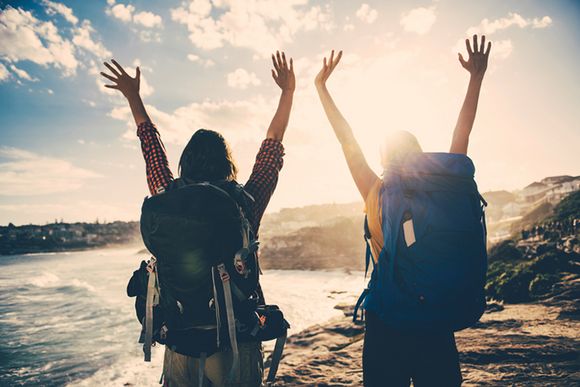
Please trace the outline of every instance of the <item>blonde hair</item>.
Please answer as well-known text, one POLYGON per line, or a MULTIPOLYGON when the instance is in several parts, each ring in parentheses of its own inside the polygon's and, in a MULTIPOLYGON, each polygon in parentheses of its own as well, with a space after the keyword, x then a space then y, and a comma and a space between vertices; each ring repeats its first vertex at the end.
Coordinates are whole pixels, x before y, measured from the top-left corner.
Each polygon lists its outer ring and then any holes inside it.
POLYGON ((386 169, 393 161, 402 159, 409 154, 422 152, 422 149, 416 137, 408 131, 396 131, 387 137, 381 149, 381 159, 383 168, 386 169))

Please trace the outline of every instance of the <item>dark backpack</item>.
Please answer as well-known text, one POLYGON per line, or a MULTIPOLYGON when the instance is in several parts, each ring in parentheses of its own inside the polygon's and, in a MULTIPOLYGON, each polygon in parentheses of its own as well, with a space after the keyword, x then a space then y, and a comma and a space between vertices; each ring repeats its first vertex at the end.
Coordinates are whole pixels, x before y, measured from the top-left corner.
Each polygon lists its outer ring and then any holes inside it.
MULTIPOLYGON (((385 172, 382 190, 382 227, 384 238, 384 245, 368 286, 357 303, 355 310, 364 302, 364 307, 379 315, 386 325, 402 331, 456 331, 466 328, 478 321, 485 309, 486 302, 484 289, 487 269, 486 234, 484 207, 486 203, 480 195, 473 177, 475 169, 471 160, 465 155, 442 153, 423 153, 407 157, 402 162, 396 163, 385 172)), ((371 250, 367 248, 367 267, 371 250)), ((365 232, 367 243, 369 235, 365 232)))
POLYGON ((236 182, 191 183, 178 178, 165 192, 145 199, 142 207, 141 232, 145 245, 154 257, 148 262, 143 261, 129 282, 127 290, 129 296, 136 296, 136 314, 143 327, 140 342, 144 343, 145 360, 150 361, 150 346, 155 342, 167 345, 174 351, 184 355, 202 358, 231 347, 234 355, 234 362, 231 372, 232 377, 237 371, 238 363, 237 342, 253 340, 263 341, 278 338, 285 339, 288 325, 278 307, 259 305, 258 285, 259 269, 257 259, 258 245, 246 216, 252 198, 236 182))

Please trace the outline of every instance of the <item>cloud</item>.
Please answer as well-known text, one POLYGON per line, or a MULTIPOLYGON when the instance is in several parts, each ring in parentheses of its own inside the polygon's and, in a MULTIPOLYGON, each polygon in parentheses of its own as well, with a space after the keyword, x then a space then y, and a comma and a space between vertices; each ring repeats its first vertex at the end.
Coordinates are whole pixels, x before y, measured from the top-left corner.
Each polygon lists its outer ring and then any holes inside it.
POLYGON ((52 16, 58 14, 62 15, 70 24, 76 25, 79 21, 77 17, 73 13, 72 9, 65 5, 61 3, 54 2, 49 0, 43 0, 42 3, 45 7, 47 14, 52 16))
POLYGON ((378 13, 376 9, 371 8, 368 4, 364 3, 363 3, 360 8, 356 11, 356 16, 362 21, 368 24, 372 24, 377 19, 378 15, 378 13))
POLYGON ((151 12, 145 11, 141 12, 137 13, 133 16, 133 22, 141 25, 148 28, 162 27, 162 17, 151 12))
POLYGON ((28 60, 40 65, 46 66, 51 65, 62 70, 64 75, 75 75, 78 63, 74 53, 75 48, 73 43, 61 37, 57 28, 52 22, 40 21, 29 12, 22 9, 9 6, 0 13, 0 57, 10 62, 16 62, 24 60, 28 60))
POLYGON ((186 58, 192 62, 201 64, 205 67, 211 67, 215 65, 214 61, 210 59, 204 59, 197 55, 193 54, 188 54, 186 58))
POLYGON ((108 14, 124 22, 132 22, 133 12, 135 11, 135 7, 133 5, 115 4, 105 12, 108 14))
POLYGON ((239 68, 234 71, 227 74, 227 85, 233 88, 246 89, 249 85, 256 86, 261 83, 254 72, 251 73, 244 69, 239 68))
POLYGON ((14 74, 15 73, 20 79, 23 79, 29 81, 38 81, 38 79, 33 78, 24 70, 18 68, 14 65, 10 65, 10 68, 14 74))
MULTIPOLYGON (((259 138, 265 131, 275 107, 274 100, 269 101, 260 96, 249 99, 239 100, 228 100, 195 102, 178 108, 169 114, 151 105, 146 106, 150 115, 162 132, 163 140, 169 143, 184 144, 198 128, 205 128, 219 131, 233 143, 245 141, 249 138, 259 138)), ((127 106, 113 108, 109 115, 113 118, 126 123, 128 130, 123 137, 134 141, 135 135, 135 128, 131 116, 131 111, 127 106)))
POLYGON ((95 31, 91 24, 89 20, 83 20, 83 21, 80 27, 74 29, 72 41, 76 46, 84 49, 88 51, 97 57, 101 60, 111 57, 111 52, 100 42, 94 40, 91 35, 95 31))
POLYGON ((113 0, 107 2, 110 7, 106 9, 106 13, 126 23, 133 23, 145 28, 163 28, 163 22, 161 16, 149 11, 144 11, 136 12, 136 8, 130 4, 117 3, 113 0))
POLYGON ((506 39, 508 40, 504 40, 494 41, 493 43, 493 47, 492 49, 494 57, 496 57, 500 59, 505 59, 510 55, 513 50, 512 40, 506 39))
POLYGON ((29 196, 65 192, 82 187, 86 180, 99 177, 97 173, 77 167, 68 161, 39 155, 19 148, 0 146, 0 195, 7 196, 29 196))
POLYGON ((469 28, 466 33, 469 36, 476 34, 487 34, 489 35, 501 30, 516 26, 520 28, 525 28, 529 27, 537 29, 546 28, 552 24, 552 20, 548 15, 541 18, 525 18, 518 14, 509 12, 507 17, 500 18, 495 20, 483 19, 478 26, 469 28))
MULTIPOLYGON (((507 29, 515 26, 522 29, 527 28, 541 29, 549 27, 552 23, 552 20, 548 15, 541 18, 525 18, 516 13, 508 13, 507 17, 500 18, 495 20, 483 19, 478 26, 474 26, 467 29, 466 34, 469 37, 476 34, 482 34, 491 35, 499 31, 507 29)), ((492 53, 493 57, 499 59, 505 59, 509 57, 513 51, 513 42, 509 39, 494 40, 492 44, 492 53)), ((460 39, 452 48, 452 52, 461 52, 465 50, 465 39, 460 39)))
POLYGON ((400 23, 403 27, 405 31, 412 32, 422 35, 429 32, 436 20, 436 6, 432 6, 428 8, 424 7, 420 7, 413 9, 409 12, 405 13, 401 16, 400 23))
POLYGON ((192 0, 189 5, 185 3, 180 7, 171 10, 172 20, 187 26, 190 41, 197 47, 204 50, 212 50, 222 47, 226 44, 236 47, 248 48, 263 56, 269 55, 271 51, 293 41, 294 37, 298 32, 317 30, 330 31, 335 27, 328 6, 324 7, 319 6, 307 7, 307 0, 291 0, 283 2, 275 2, 267 0, 245 1, 226 0, 213 2, 206 0, 192 0))
POLYGON ((5 66, 4 64, 0 63, 0 82, 7 80, 9 77, 10 79, 10 74, 8 70, 5 66))

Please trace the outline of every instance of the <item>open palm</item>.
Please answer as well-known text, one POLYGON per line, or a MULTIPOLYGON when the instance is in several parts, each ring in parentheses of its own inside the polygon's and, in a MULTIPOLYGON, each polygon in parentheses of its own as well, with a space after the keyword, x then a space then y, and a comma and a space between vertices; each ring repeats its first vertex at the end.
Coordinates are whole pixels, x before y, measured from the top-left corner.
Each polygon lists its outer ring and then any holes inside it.
POLYGON ((111 85, 105 85, 105 87, 121 91, 124 96, 128 98, 139 94, 140 82, 140 70, 138 66, 136 69, 136 73, 135 77, 131 77, 113 58, 111 61, 115 67, 112 66, 106 62, 104 64, 110 71, 113 75, 112 76, 103 72, 99 73, 104 77, 114 83, 111 85))
POLYGON ((468 53, 468 60, 464 59, 461 53, 458 53, 460 64, 473 76, 479 76, 482 78, 487 68, 488 60, 491 47, 491 42, 485 45, 486 41, 485 34, 481 38, 481 44, 478 46, 478 39, 477 35, 473 35, 473 50, 472 48, 470 40, 466 38, 466 46, 468 53))
POLYGON ((322 68, 318 74, 315 79, 315 85, 320 86, 325 85, 327 80, 330 76, 335 68, 339 63, 342 56, 342 51, 339 51, 338 55, 334 58, 334 50, 332 50, 328 62, 325 56, 323 60, 323 64, 322 68))

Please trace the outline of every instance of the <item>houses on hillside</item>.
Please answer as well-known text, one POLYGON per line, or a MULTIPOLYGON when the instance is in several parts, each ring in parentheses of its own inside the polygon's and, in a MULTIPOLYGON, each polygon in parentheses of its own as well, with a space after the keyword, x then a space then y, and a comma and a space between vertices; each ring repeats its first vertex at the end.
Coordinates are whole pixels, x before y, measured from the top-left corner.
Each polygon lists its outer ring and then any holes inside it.
POLYGON ((580 176, 574 176, 564 175, 544 178, 538 182, 534 182, 516 192, 498 191, 490 192, 483 194, 489 204, 486 212, 487 216, 489 237, 492 242, 501 240, 509 237, 514 230, 512 228, 521 223, 525 223, 527 217, 531 214, 538 213, 540 214, 548 211, 565 197, 571 193, 580 190, 580 176))

